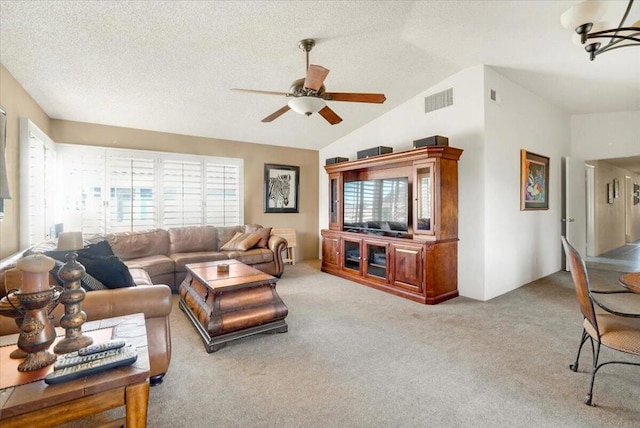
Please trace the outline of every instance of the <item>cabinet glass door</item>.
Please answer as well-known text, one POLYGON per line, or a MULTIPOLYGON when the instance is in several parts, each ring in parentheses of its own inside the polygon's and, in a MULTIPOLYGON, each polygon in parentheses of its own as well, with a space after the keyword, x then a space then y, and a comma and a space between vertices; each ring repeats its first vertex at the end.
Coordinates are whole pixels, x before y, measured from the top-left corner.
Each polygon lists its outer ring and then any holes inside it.
POLYGON ((366 243, 366 276, 372 276, 386 280, 387 276, 387 246, 383 244, 376 244, 366 243))
POLYGON ((338 180, 334 178, 330 180, 330 223, 336 224, 337 220, 337 210, 338 206, 337 201, 337 195, 338 187, 337 189, 338 180))
POLYGON ((360 272, 361 268, 361 248, 360 241, 351 241, 345 239, 343 242, 344 247, 343 256, 343 268, 360 272))
POLYGON ((426 165, 417 168, 416 180, 415 197, 417 202, 416 207, 416 212, 414 215, 414 228, 416 233, 432 233, 433 231, 433 184, 433 165, 426 165))

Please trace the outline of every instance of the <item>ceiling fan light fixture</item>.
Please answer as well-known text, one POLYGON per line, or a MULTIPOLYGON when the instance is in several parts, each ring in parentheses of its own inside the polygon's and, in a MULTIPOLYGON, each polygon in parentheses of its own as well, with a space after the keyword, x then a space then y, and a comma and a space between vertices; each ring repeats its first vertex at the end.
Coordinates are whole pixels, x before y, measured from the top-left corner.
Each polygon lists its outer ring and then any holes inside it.
POLYGON ((321 98, 309 96, 305 96, 301 97, 295 97, 288 101, 288 105, 291 109, 297 113, 302 114, 309 116, 314 113, 316 113, 326 106, 325 102, 321 98))

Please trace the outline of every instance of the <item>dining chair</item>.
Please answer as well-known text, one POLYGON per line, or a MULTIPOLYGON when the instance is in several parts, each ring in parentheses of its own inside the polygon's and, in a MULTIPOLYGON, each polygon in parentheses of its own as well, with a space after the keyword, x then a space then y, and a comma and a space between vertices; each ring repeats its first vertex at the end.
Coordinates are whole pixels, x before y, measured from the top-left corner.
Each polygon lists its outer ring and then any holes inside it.
POLYGON ((561 237, 564 250, 567 255, 574 285, 582 314, 584 318, 582 336, 575 362, 569 366, 575 373, 578 369, 578 360, 584 343, 589 340, 591 344, 593 360, 593 366, 589 391, 584 400, 585 404, 593 406, 593 390, 596 373, 604 366, 610 364, 622 364, 640 366, 640 362, 617 360, 599 362, 601 345, 616 351, 640 357, 640 314, 635 314, 616 311, 604 305, 595 298, 594 294, 630 293, 626 290, 598 291, 591 291, 588 275, 584 261, 576 249, 569 244, 565 237, 561 237))

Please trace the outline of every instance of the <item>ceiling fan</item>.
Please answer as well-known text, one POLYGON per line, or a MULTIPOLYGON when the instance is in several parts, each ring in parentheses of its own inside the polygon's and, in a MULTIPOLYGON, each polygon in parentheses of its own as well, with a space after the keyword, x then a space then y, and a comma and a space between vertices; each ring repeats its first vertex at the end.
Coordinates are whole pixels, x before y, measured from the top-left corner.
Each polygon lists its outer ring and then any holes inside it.
POLYGON ((309 64, 309 53, 315 45, 315 39, 305 39, 298 42, 298 47, 306 53, 306 77, 294 81, 288 92, 278 92, 235 88, 231 90, 272 95, 279 95, 291 98, 286 105, 263 119, 262 122, 271 122, 290 110, 308 116, 317 112, 332 125, 339 124, 343 120, 330 108, 326 105, 326 101, 337 101, 371 103, 383 103, 386 99, 385 94, 367 93, 357 93, 327 92, 323 83, 330 70, 319 65, 309 64))

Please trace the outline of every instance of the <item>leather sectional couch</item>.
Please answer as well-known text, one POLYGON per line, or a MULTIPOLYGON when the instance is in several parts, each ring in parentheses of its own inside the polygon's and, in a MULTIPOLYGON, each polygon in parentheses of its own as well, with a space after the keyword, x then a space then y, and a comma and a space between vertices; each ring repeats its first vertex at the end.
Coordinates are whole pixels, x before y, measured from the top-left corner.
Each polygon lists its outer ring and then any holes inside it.
MULTIPOLYGON (((186 275, 185 264, 209 261, 236 259, 257 269, 278 277, 283 273, 284 266, 281 253, 286 249, 287 243, 284 238, 268 234, 271 230, 255 225, 228 227, 199 226, 97 235, 85 238, 89 243, 107 239, 113 251, 127 265, 136 286, 132 287, 92 291, 87 293, 82 305, 89 321, 144 312, 146 323, 152 385, 160 383, 168 369, 171 358, 171 340, 169 316, 172 308, 172 292, 177 292, 179 285, 186 275), (223 248, 237 233, 256 232, 263 235, 255 247, 244 250, 223 248)), ((14 267, 23 252, 19 252, 0 262, 0 297, 4 297, 8 290, 21 288, 21 272, 14 267)), ((0 316, 0 336, 19 332, 17 325, 12 318, 0 316)), ((55 325, 59 327, 59 319, 64 313, 64 306, 58 305, 52 313, 55 325)), ((55 249, 55 242, 49 241, 31 248, 38 251, 55 249)), ((51 277, 51 284, 56 284, 55 279, 51 277)))
POLYGON ((113 251, 130 268, 142 268, 147 272, 153 284, 167 284, 176 294, 180 284, 186 276, 186 264, 193 263, 234 259, 278 278, 282 275, 284 268, 282 253, 287 248, 287 241, 282 237, 270 234, 270 228, 263 228, 259 225, 248 225, 246 226, 218 227, 210 226, 193 226, 164 229, 156 229, 145 231, 116 233, 93 237, 90 240, 106 239, 110 244, 113 251), (238 233, 252 232, 257 230, 265 234, 262 247, 258 245, 246 250, 226 250, 221 248, 238 233))

